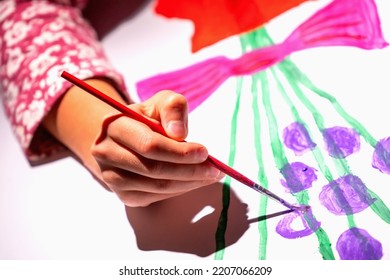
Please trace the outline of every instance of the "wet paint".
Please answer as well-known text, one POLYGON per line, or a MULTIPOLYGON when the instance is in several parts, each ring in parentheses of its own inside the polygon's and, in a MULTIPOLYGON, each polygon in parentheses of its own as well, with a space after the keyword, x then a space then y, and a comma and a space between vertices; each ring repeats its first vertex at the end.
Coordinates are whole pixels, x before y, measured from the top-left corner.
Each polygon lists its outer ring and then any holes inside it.
POLYGON ((322 205, 327 208, 327 210, 336 215, 345 215, 358 213, 364 210, 376 201, 370 195, 367 190, 367 188, 360 178, 354 175, 349 174, 331 182, 323 187, 321 192, 319 196, 319 199, 322 205))
POLYGON ((344 158, 350 155, 359 151, 360 149, 360 138, 357 132, 352 128, 336 126, 335 127, 327 128, 322 131, 323 135, 325 144, 325 148, 328 152, 329 156, 336 158, 344 158))
POLYGON ((284 178, 285 179, 281 179, 281 183, 289 192, 293 193, 297 193, 304 190, 312 187, 317 178, 316 172, 317 170, 301 162, 292 162, 294 163, 289 163, 283 167, 280 171, 284 178))
POLYGON ((370 235, 366 230, 354 227, 347 230, 341 234, 337 242, 336 247, 341 259, 344 260, 380 260, 383 256, 382 246, 380 242, 370 235))
POLYGON ((288 214, 282 218, 279 222, 276 227, 276 232, 285 238, 292 239, 301 238, 310 235, 316 231, 320 228, 321 224, 320 222, 316 220, 312 213, 312 209, 310 209, 303 214, 299 212, 295 211, 288 214), (290 226, 298 217, 300 220, 302 229, 294 229, 290 226))
POLYGON ((372 166, 377 169, 381 172, 390 175, 390 137, 389 137, 382 139, 375 145, 375 149, 373 155, 372 162, 372 166))
POLYGON ((306 128, 304 124, 296 121, 284 128, 283 133, 283 141, 285 146, 290 149, 298 156, 302 155, 307 152, 313 150, 317 145, 312 141, 306 128))

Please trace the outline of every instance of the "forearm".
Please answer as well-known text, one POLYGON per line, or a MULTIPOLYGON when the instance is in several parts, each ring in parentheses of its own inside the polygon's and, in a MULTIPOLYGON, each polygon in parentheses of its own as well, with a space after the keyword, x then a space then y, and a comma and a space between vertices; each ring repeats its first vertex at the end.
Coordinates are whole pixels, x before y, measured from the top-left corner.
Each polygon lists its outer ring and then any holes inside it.
MULTIPOLYGON (((67 92, 57 103, 44 120, 43 124, 46 129, 62 143, 70 149, 84 164, 90 170, 97 175, 97 164, 91 154, 91 147, 101 131, 103 119, 110 114, 115 113, 115 109, 75 86, 73 86, 67 92)), ((125 103, 122 97, 112 85, 106 81, 97 79, 92 79, 87 82, 118 101, 125 103)))

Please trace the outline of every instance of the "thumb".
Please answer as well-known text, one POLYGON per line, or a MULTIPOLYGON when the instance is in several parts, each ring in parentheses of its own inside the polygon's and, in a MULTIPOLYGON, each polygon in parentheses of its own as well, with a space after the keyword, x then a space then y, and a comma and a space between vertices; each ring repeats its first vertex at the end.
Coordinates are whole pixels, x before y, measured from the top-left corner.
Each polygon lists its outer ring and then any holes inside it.
POLYGON ((162 95, 160 100, 163 101, 159 104, 160 114, 160 119, 163 127, 169 137, 178 141, 183 141, 187 137, 188 131, 188 109, 187 102, 186 98, 182 95, 173 92, 165 91, 162 95))

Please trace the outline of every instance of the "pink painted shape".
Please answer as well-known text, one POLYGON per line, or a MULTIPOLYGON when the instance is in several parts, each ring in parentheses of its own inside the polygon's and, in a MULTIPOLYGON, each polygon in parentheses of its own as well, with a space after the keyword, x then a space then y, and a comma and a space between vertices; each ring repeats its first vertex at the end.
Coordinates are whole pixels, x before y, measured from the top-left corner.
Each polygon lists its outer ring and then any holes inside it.
POLYGON ((375 2, 371 0, 335 0, 317 12, 297 28, 283 43, 257 49, 247 53, 238 58, 232 59, 222 56, 212 58, 180 70, 162 74, 146 79, 137 83, 137 90, 141 100, 146 100, 159 91, 164 90, 171 90, 185 95, 189 103, 190 112, 203 102, 229 77, 253 74, 266 69, 284 59, 293 52, 314 47, 333 46, 351 46, 366 49, 382 48, 388 45, 383 36, 375 2))

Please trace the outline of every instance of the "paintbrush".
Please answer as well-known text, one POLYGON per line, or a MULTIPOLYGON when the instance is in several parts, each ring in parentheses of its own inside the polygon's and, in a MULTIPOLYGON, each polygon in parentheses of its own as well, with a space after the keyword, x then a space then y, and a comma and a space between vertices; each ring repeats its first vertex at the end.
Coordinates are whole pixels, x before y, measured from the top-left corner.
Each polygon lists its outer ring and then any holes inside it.
MULTIPOLYGON (((128 117, 140 122, 146 125, 156 132, 168 137, 163 127, 153 122, 136 112, 132 110, 125 105, 108 96, 102 92, 67 72, 64 70, 60 76, 94 96, 114 108, 128 117)), ((212 156, 208 155, 207 161, 222 172, 256 191, 278 202, 288 208, 294 211, 305 212, 310 208, 310 206, 304 205, 294 205, 289 203, 280 197, 245 176, 212 156)))

